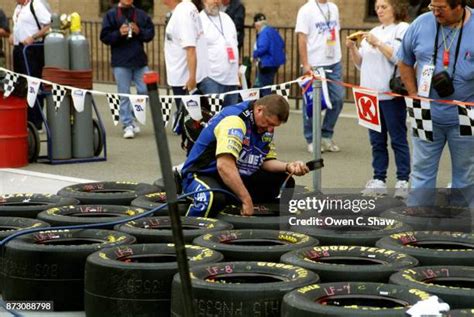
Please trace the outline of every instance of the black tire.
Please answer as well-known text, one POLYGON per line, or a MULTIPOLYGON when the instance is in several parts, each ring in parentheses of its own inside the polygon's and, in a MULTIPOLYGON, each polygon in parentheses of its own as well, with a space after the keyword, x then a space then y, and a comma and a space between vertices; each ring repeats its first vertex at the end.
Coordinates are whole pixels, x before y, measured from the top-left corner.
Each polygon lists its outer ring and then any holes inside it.
MULTIPOLYGON (((148 210, 161 207, 167 202, 166 193, 164 192, 156 192, 158 193, 153 193, 141 196, 138 197, 131 202, 131 206, 142 208, 148 210)), ((179 214, 181 216, 185 216, 188 210, 190 204, 190 200, 184 199, 179 200, 177 205, 179 214)), ((169 216, 169 209, 167 204, 166 206, 159 210, 153 213, 156 216, 169 216)))
POLYGON ((93 118, 93 142, 94 156, 97 157, 100 155, 104 147, 104 132, 101 127, 97 119, 93 118))
POLYGON ((40 137, 38 131, 36 127, 32 122, 28 121, 27 125, 28 139, 28 163, 32 163, 36 162, 39 156, 40 151, 41 147, 41 142, 40 137))
POLYGON ((474 304, 474 268, 463 266, 423 266, 401 271, 392 275, 390 278, 391 283, 405 286, 422 290, 430 293, 436 295, 444 301, 449 304, 451 309, 471 308, 474 304))
POLYGON ((301 248, 313 246, 318 244, 317 240, 309 236, 293 232, 272 230, 261 230, 243 229, 241 230, 230 230, 208 233, 195 239, 193 244, 209 248, 221 252, 224 256, 226 261, 262 261, 279 262, 281 256, 286 253, 301 248))
MULTIPOLYGON (((178 272, 174 244, 138 244, 134 245, 110 248, 93 253, 87 258, 85 273, 85 312, 88 317, 119 316, 169 316, 170 312, 171 292, 172 277, 178 272)), ((216 263, 223 259, 222 254, 209 249, 187 245, 186 250, 190 267, 200 264, 216 263)))
POLYGON ((382 214, 383 217, 398 220, 408 225, 418 231, 428 230, 433 231, 470 232, 472 231, 471 218, 471 212, 469 208, 453 207, 405 207, 401 208, 396 208, 388 210, 382 214))
MULTIPOLYGON (((131 217, 143 214, 145 210, 138 208, 133 208, 125 206, 111 205, 71 205, 69 206, 56 207, 44 211, 38 214, 37 218, 49 223, 53 226, 59 226, 102 223, 124 220, 131 217)), ((104 225, 103 228, 113 229, 113 226, 104 225)))
POLYGON ((135 238, 126 234, 108 230, 88 229, 90 230, 78 230, 44 231, 19 237, 7 243, 5 247, 4 260, 4 272, 3 299, 11 301, 54 301, 54 311, 77 310, 83 310, 84 268, 87 256, 96 251, 103 248, 116 246, 135 242, 135 238))
POLYGON ((80 202, 75 199, 49 194, 27 194, 20 193, 16 194, 5 194, 0 196, 0 217, 6 216, 30 218, 36 218, 37 214, 47 209, 67 205, 76 205, 80 202))
POLYGON ((217 215, 217 219, 233 224, 234 229, 257 229, 278 230, 287 229, 289 225, 288 222, 289 216, 280 216, 280 206, 277 204, 260 204, 256 205, 265 211, 253 216, 244 216, 240 215, 240 206, 229 205, 217 215))
POLYGON ((284 254, 281 258, 281 262, 303 267, 316 273, 320 276, 322 283, 348 281, 371 282, 376 282, 387 283, 389 279, 390 275, 402 269, 412 268, 418 264, 418 260, 410 256, 390 250, 379 249, 372 247, 350 246, 319 246, 300 249, 284 254))
POLYGON ((58 193, 58 195, 77 199, 83 204, 112 205, 120 205, 129 206, 132 200, 133 200, 139 196, 154 192, 160 191, 160 189, 155 186, 143 183, 127 182, 118 182, 113 181, 109 182, 101 182, 77 184, 68 186, 61 189, 58 193))
MULTIPOLYGON (((139 244, 140 243, 157 243, 174 242, 171 227, 171 222, 170 217, 147 217, 115 226, 115 230, 127 233, 136 237, 139 244)), ((190 243, 197 237, 210 232, 218 231, 228 229, 232 229, 232 225, 215 219, 195 217, 181 217, 181 221, 185 243, 190 243)))
POLYGON ((316 285, 311 285, 292 291, 284 296, 282 307, 282 317, 314 317, 318 316, 337 317, 405 317, 408 309, 413 305, 419 301, 428 299, 431 295, 420 290, 412 289, 402 286, 390 284, 376 283, 352 282, 340 282, 338 283, 328 283, 316 285))
MULTIPOLYGON (((281 301, 284 294, 296 288, 318 282, 319 277, 314 273, 301 268, 285 264, 262 262, 227 262, 210 265, 198 266, 190 269, 195 311, 202 316, 280 316, 281 301)), ((178 274, 173 278, 171 312, 173 316, 184 316, 181 292, 181 282, 178 274)))
POLYGON ((441 317, 474 317, 474 309, 463 309, 459 310, 450 310, 449 312, 445 313, 442 314, 441 317))
MULTIPOLYGON (((51 226, 43 221, 35 219, 15 217, 0 217, 0 241, 11 235, 23 230, 38 228, 46 228, 51 226)), ((3 244, 0 248, 0 293, 3 287, 3 258, 4 248, 3 244)))
POLYGON ((380 248, 384 248, 411 255, 419 260, 421 265, 457 265, 470 266, 474 265, 474 235, 466 233, 456 232, 422 231, 409 232, 394 234, 383 238, 376 242, 376 246, 380 248))
POLYGON ((371 216, 348 215, 350 216, 317 216, 309 218, 305 216, 290 220, 290 224, 297 223, 293 221, 311 221, 300 225, 291 226, 289 230, 309 235, 318 239, 321 245, 346 245, 369 246, 375 246, 376 241, 388 235, 401 232, 412 231, 410 227, 397 220, 371 216), (347 224, 338 226, 332 225, 324 225, 327 219, 333 221, 333 220, 342 221, 348 221, 347 224), (316 219, 321 219, 322 225, 313 224, 316 219), (361 224, 358 226, 359 220, 361 224))

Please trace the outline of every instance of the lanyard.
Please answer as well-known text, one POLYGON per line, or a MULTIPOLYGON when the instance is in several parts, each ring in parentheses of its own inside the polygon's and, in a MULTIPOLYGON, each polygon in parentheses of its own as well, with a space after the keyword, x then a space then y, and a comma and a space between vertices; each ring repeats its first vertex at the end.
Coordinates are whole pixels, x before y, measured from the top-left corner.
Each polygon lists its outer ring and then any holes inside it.
MULTIPOLYGON (((452 75, 451 76, 453 79, 456 70, 456 66, 459 54, 460 46, 463 33, 464 23, 466 12, 464 8, 463 16, 462 16, 460 33, 458 39, 456 47, 455 58, 452 75)), ((439 23, 437 23, 437 29, 434 48, 433 60, 435 64, 436 64, 438 52, 439 32, 440 28, 441 27, 439 23)), ((446 43, 444 43, 445 49, 443 56, 443 64, 446 69, 449 65, 449 51, 450 47, 446 47, 446 43), (448 49, 447 51, 445 50, 448 49)), ((451 46, 454 40, 456 33, 453 34, 453 39, 450 46, 451 46)), ((445 41, 444 35, 443 37, 443 41, 445 41)))
POLYGON ((218 14, 219 20, 220 28, 216 25, 207 12, 205 12, 207 16, 210 21, 222 36, 223 36, 224 40, 226 39, 224 34, 222 21, 221 18, 220 13, 218 14))
POLYGON ((327 4, 328 8, 328 12, 326 17, 326 15, 323 11, 318 1, 319 0, 315 0, 316 4, 318 8, 325 20, 327 25, 328 29, 330 29, 330 24, 331 14, 329 4, 327 4))

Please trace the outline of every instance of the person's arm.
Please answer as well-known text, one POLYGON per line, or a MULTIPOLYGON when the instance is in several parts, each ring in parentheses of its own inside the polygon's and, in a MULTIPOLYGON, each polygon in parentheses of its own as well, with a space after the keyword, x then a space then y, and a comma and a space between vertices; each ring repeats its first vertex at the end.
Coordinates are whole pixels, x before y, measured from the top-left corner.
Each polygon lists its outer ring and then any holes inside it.
POLYGON ((275 159, 267 160, 262 164, 262 169, 269 172, 280 173, 286 172, 287 173, 291 173, 297 176, 302 176, 308 173, 309 169, 304 162, 300 161, 287 162, 283 162, 275 159))
POLYGON ((373 34, 371 33, 367 33, 364 37, 368 43, 379 50, 388 60, 392 60, 393 59, 394 51, 393 47, 384 43, 373 34))
POLYGON ((195 89, 197 85, 196 80, 197 64, 197 60, 196 47, 190 47, 185 47, 186 53, 187 64, 189 75, 188 79, 185 85, 185 89, 189 92, 195 89))
POLYGON ((416 71, 414 67, 406 64, 403 62, 399 62, 398 64, 400 72, 401 78, 406 88, 409 95, 413 96, 417 96, 417 86, 416 75, 416 71))
POLYGON ((303 67, 303 73, 305 73, 311 70, 311 66, 308 61, 307 44, 307 34, 305 34, 300 32, 298 33, 297 34, 298 40, 298 44, 300 59, 300 61, 303 67))
POLYGON ((266 32, 261 32, 258 37, 256 43, 256 48, 253 53, 253 58, 258 59, 256 58, 260 58, 269 52, 269 46, 270 46, 269 42, 268 33, 266 32))
POLYGON ((25 45, 30 45, 34 43, 37 40, 44 37, 49 30, 50 29, 50 25, 49 24, 44 26, 39 31, 35 33, 31 36, 28 37, 21 43, 25 45))
POLYGON ((144 23, 142 27, 141 28, 137 25, 134 23, 132 23, 133 32, 139 36, 139 39, 143 42, 149 42, 154 38, 155 34, 155 29, 152 21, 150 17, 146 14, 144 14, 144 23))
POLYGON ((0 37, 9 37, 10 35, 10 31, 8 23, 8 21, 4 12, 0 8, 0 37))
POLYGON ((245 216, 250 216, 253 214, 254 210, 252 199, 240 176, 238 169, 236 164, 235 157, 230 154, 222 154, 217 157, 217 170, 219 174, 225 185, 227 185, 236 196, 240 199, 242 203, 242 207, 241 214, 245 216))
POLYGON ((100 39, 104 44, 109 45, 113 45, 120 41, 122 37, 128 33, 128 29, 125 24, 119 28, 110 20, 114 18, 108 13, 106 13, 103 19, 101 32, 100 33, 100 39))
POLYGON ((359 51, 357 47, 356 42, 347 38, 346 41, 346 45, 348 48, 350 53, 351 59, 357 68, 360 68, 362 61, 362 56, 359 51))

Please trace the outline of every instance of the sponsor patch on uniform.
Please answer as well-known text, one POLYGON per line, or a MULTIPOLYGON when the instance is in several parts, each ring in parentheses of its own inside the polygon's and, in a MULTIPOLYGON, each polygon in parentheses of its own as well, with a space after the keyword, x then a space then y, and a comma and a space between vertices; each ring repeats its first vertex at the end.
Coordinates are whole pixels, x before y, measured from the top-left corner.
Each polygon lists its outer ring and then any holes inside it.
POLYGON ((268 132, 267 132, 262 135, 262 141, 268 143, 272 141, 273 139, 273 134, 268 132))
POLYGON ((228 136, 232 136, 236 137, 241 140, 243 140, 244 134, 242 129, 238 129, 238 128, 236 129, 229 129, 228 132, 228 136))

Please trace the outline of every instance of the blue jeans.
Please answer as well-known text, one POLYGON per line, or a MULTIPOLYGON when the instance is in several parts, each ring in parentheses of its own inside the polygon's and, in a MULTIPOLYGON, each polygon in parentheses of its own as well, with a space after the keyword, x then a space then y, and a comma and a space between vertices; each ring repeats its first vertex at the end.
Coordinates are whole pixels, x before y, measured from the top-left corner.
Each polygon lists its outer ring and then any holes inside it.
POLYGON ((474 137, 460 136, 459 129, 459 125, 451 125, 447 126, 438 124, 433 121, 433 128, 434 142, 424 141, 416 137, 412 137, 413 149, 413 164, 411 178, 411 186, 413 190, 410 194, 408 200, 408 205, 433 204, 435 200, 435 192, 438 168, 441 155, 447 143, 451 158, 452 178, 452 188, 463 189, 472 188, 474 183, 474 137))
MULTIPOLYGON (((257 70, 257 74, 255 83, 253 87, 255 88, 259 88, 272 85, 274 84, 274 79, 279 67, 264 67, 257 70)), ((270 94, 272 90, 268 89, 263 89, 261 90, 260 91, 260 97, 262 97, 270 94)))
MULTIPOLYGON (((206 78, 208 79, 202 81, 200 84, 200 90, 206 91, 207 94, 220 94, 236 90, 238 86, 232 85, 223 85, 210 78, 206 78)), ((233 94, 230 94, 225 96, 223 104, 224 107, 229 105, 233 105, 238 103, 238 100, 239 94, 237 93, 233 94)))
MULTIPOLYGON (((113 67, 113 72, 117 86, 118 93, 130 94, 130 89, 133 81, 135 85, 137 90, 137 94, 142 95, 147 95, 147 88, 143 80, 143 76, 146 71, 148 71, 148 67, 146 66, 141 68, 135 67, 113 67)), ((134 126, 134 116, 132 106, 128 97, 120 97, 120 120, 124 128, 128 126, 134 126)))
MULTIPOLYGON (((329 97, 332 104, 332 109, 327 109, 322 125, 321 133, 323 138, 332 138, 334 133, 334 128, 343 106, 344 92, 344 87, 331 82, 328 82, 329 97)), ((332 72, 326 72, 326 78, 337 81, 342 81, 342 67, 340 62, 335 64, 322 67, 327 70, 332 70, 332 72)), ((307 117, 306 111, 302 111, 303 117, 303 122, 304 136, 308 144, 312 142, 313 137, 312 132, 312 118, 307 117)))
POLYGON ((397 179, 408 181, 410 173, 410 159, 409 148, 407 140, 406 115, 406 107, 404 99, 400 98, 394 98, 396 99, 380 101, 381 123, 383 131, 379 132, 369 129, 369 136, 372 149, 372 164, 374 171, 374 179, 385 181, 389 160, 389 155, 387 146, 388 136, 390 134, 391 146, 394 152, 397 169, 397 179))

